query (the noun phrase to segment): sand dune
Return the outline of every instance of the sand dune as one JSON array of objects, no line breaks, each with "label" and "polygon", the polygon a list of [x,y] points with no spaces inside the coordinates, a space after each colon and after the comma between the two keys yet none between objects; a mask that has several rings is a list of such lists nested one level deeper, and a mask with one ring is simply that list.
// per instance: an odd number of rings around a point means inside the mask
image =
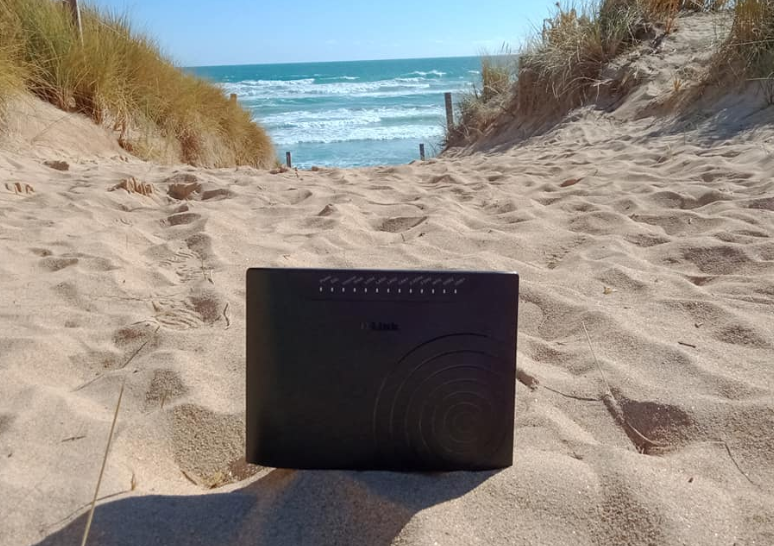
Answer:
[{"label": "sand dune", "polygon": [[[766,544],[774,541],[774,382],[771,365],[774,354],[774,189],[771,132],[719,142],[702,142],[700,135],[648,137],[629,132],[633,126],[589,120],[572,123],[510,152],[371,169],[268,174],[250,169],[196,170],[113,160],[76,164],[64,173],[8,151],[0,157],[3,179],[32,185],[34,194],[0,193],[0,478],[4,544],[70,544],[79,541],[121,382],[127,386],[101,494],[109,496],[96,511],[93,534],[101,544],[474,544]],[[517,396],[515,465],[503,472],[438,476],[336,472],[318,473],[249,468],[240,463],[243,442],[244,350],[244,272],[248,265],[516,269],[522,274],[518,363],[522,371]],[[129,175],[154,186],[150,196],[110,189]],[[613,396],[608,393],[585,339],[584,323]]]}]

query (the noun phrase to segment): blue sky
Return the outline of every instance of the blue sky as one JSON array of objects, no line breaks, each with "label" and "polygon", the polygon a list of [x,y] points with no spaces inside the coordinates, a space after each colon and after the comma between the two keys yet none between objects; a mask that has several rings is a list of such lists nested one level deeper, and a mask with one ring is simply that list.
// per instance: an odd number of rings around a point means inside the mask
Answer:
[{"label": "blue sky", "polygon": [[478,55],[483,49],[498,50],[504,41],[516,47],[536,27],[540,26],[554,2],[550,0],[519,1],[515,0],[402,0],[343,2],[319,0],[232,0],[204,2],[197,0],[91,0],[92,4],[130,15],[137,28],[151,34],[177,63],[187,66],[430,57]]}]

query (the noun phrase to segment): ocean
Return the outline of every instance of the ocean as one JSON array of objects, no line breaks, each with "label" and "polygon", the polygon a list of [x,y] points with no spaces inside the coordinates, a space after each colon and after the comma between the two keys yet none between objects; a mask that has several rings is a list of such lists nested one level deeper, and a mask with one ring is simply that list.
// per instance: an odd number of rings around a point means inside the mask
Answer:
[{"label": "ocean", "polygon": [[419,157],[419,144],[424,142],[428,158],[440,151],[445,123],[444,92],[453,92],[456,99],[479,79],[480,59],[476,57],[423,59],[198,67],[188,69],[223,86],[226,93],[236,93],[239,100],[270,133],[282,162],[286,151],[292,152],[294,166],[309,168],[313,166],[350,167],[407,163]]}]

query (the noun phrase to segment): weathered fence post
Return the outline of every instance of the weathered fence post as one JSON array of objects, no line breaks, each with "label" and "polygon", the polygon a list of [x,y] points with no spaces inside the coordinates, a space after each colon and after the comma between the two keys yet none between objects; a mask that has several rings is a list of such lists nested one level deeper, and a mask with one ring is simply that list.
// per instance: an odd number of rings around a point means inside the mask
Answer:
[{"label": "weathered fence post", "polygon": [[231,102],[236,103],[237,101],[237,94],[231,92],[230,97]]},{"label": "weathered fence post", "polygon": [[420,158],[423,162],[425,159],[425,145],[422,143],[420,143],[419,146],[420,156]]},{"label": "weathered fence post", "polygon": [[78,0],[65,0],[72,14],[73,20],[76,27],[81,44],[83,44],[83,34],[81,16]]},{"label": "weathered fence post", "polygon": [[454,125],[454,120],[452,100],[452,93],[447,91],[444,95],[445,99],[446,116],[447,126],[447,131],[449,134],[453,131]]},{"label": "weathered fence post", "polygon": [[289,152],[286,152],[286,165],[288,168],[292,168],[292,161],[291,152],[287,151]]}]

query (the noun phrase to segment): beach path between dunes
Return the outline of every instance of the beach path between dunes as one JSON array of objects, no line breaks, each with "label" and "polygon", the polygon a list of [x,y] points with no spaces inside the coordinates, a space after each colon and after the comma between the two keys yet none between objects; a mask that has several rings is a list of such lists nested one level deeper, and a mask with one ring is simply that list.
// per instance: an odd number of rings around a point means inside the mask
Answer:
[{"label": "beach path between dunes", "polygon": [[[93,544],[423,544],[680,544],[774,544],[774,188],[771,132],[756,139],[703,140],[701,135],[646,135],[644,124],[589,119],[567,124],[510,151],[359,170],[328,169],[271,174],[247,168],[211,170],[157,166],[134,160],[71,161],[69,171],[55,170],[24,154],[0,153],[0,231],[0,544],[79,545],[121,384],[126,387],[91,533]],[[521,276],[514,466],[498,472],[429,475],[368,472],[308,472],[252,468],[243,464],[244,422],[245,269],[255,266],[517,270]]]}]

